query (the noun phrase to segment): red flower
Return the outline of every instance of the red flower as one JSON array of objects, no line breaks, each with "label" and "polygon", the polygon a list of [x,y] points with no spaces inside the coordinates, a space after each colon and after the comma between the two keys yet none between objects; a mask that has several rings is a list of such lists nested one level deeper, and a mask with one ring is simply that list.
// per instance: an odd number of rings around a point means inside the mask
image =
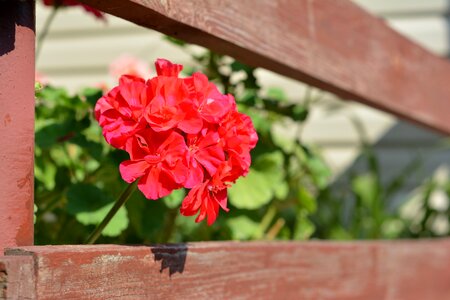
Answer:
[{"label": "red flower", "polygon": [[114,88],[107,94],[98,100],[95,107],[95,116],[103,130],[103,134],[107,142],[113,146],[120,149],[124,149],[127,140],[140,129],[145,128],[146,124],[143,121],[143,114],[149,100],[147,96],[147,89],[144,80],[140,78],[126,75],[121,77],[118,86]]},{"label": "red flower", "polygon": [[190,216],[199,213],[196,223],[206,218],[209,225],[216,221],[220,207],[227,212],[227,189],[238,178],[247,174],[251,163],[250,150],[254,148],[258,139],[250,118],[238,112],[233,96],[221,94],[213,83],[208,82],[207,77],[199,73],[185,79],[177,78],[183,67],[160,58],[156,63],[157,76],[146,81],[142,78],[131,76],[122,76],[118,85],[98,101],[95,108],[95,115],[103,130],[106,141],[115,147],[127,151],[131,159],[121,163],[120,172],[123,179],[128,182],[138,180],[138,187],[148,199],[157,199],[168,195],[174,190],[182,187],[191,189],[182,204],[181,213]]},{"label": "red flower", "polygon": [[189,216],[195,215],[199,210],[200,212],[195,221],[200,223],[206,216],[208,225],[213,224],[217,217],[219,212],[219,207],[228,212],[227,203],[227,189],[240,175],[236,173],[233,173],[233,169],[227,162],[223,162],[212,177],[204,182],[192,188],[186,197],[183,201],[180,211],[182,215]]},{"label": "red flower", "polygon": [[204,172],[204,168],[207,172],[207,175],[211,176],[215,174],[219,165],[225,161],[225,155],[223,149],[219,144],[220,138],[217,132],[206,128],[196,135],[187,135],[187,143],[189,150],[188,154],[189,168],[189,175],[185,185],[186,188],[191,188],[199,184],[203,181],[205,175]]},{"label": "red flower", "polygon": [[187,147],[183,138],[179,133],[172,131],[164,133],[158,133],[148,128],[136,134],[128,141],[126,149],[130,155],[130,159],[121,163],[120,168],[120,172],[123,179],[127,182],[133,182],[139,178],[138,187],[147,198],[155,200],[168,195],[175,189],[181,188],[187,177],[186,155]]},{"label": "red flower", "polygon": [[155,63],[156,71],[157,71],[157,75],[162,76],[174,77],[178,77],[179,74],[183,68],[183,66],[178,64],[174,64],[169,61],[165,59],[157,59]]},{"label": "red flower", "polygon": [[80,3],[79,1],[73,0],[43,0],[43,4],[47,6],[59,7],[62,6],[82,6],[85,11],[92,14],[99,19],[105,20],[105,16],[104,13],[85,4]]},{"label": "red flower", "polygon": [[224,95],[220,93],[215,85],[209,82],[207,77],[203,74],[199,73],[194,73],[191,78],[184,79],[190,93],[190,97],[194,100],[192,104],[196,109],[199,115],[208,122],[216,124],[223,118],[232,107],[234,100],[231,95]]},{"label": "red flower", "polygon": [[166,131],[174,128],[178,128],[187,133],[198,133],[201,129],[203,125],[203,121],[194,113],[190,99],[188,97],[187,90],[181,79],[174,77],[159,76],[154,78],[153,78],[147,82],[148,87],[152,100],[148,107],[145,117],[149,125],[156,131]]},{"label": "red flower", "polygon": [[251,119],[247,116],[234,110],[231,110],[221,123],[219,127],[218,132],[221,138],[221,143],[223,148],[231,158],[237,161],[237,165],[242,168],[243,175],[247,174],[251,161],[250,150],[254,148],[258,140],[258,137],[253,125]]}]

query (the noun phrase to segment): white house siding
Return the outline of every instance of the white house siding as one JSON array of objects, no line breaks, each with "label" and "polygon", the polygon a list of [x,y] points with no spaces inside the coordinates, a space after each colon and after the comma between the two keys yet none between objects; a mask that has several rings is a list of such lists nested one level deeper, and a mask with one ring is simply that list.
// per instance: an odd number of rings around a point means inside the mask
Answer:
[{"label": "white house siding", "polygon": [[[106,23],[95,19],[78,8],[70,8],[58,14],[46,40],[37,64],[37,69],[48,76],[54,84],[68,86],[72,91],[78,87],[104,82],[114,83],[108,74],[108,64],[115,58],[125,53],[131,54],[150,62],[160,56],[184,64],[189,64],[189,56],[178,48],[163,41],[160,34],[108,15]],[[305,127],[303,134],[304,139],[320,146],[327,161],[334,171],[336,177],[342,176],[351,166],[358,167],[358,136],[348,117],[353,114],[362,121],[368,133],[368,137],[375,145],[382,164],[382,173],[385,178],[392,176],[419,152],[425,152],[433,151],[436,153],[428,158],[421,173],[410,178],[405,194],[421,181],[433,175],[438,168],[444,169],[448,166],[450,151],[434,151],[433,146],[440,139],[438,135],[423,129],[401,122],[389,115],[356,103],[340,102],[341,110],[330,113],[327,109],[331,100],[325,100],[314,109],[311,119]],[[446,56],[449,52],[449,1],[443,0],[355,0],[355,2],[387,20],[392,27],[434,52]],[[258,70],[259,81],[264,87],[277,86],[284,88],[291,99],[300,99],[304,89],[302,84],[264,70]],[[50,10],[37,5],[37,32],[39,33]]]}]

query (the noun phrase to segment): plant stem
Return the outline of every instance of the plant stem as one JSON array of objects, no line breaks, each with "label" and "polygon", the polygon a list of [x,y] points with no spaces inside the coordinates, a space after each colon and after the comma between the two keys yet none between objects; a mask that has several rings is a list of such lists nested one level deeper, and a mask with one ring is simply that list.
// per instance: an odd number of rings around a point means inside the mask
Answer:
[{"label": "plant stem", "polygon": [[86,241],[86,244],[94,244],[104,229],[114,216],[120,208],[124,205],[136,188],[138,179],[136,181],[128,185],[127,187],[117,200],[114,205],[103,220],[97,227],[94,231],[88,238]]},{"label": "plant stem", "polygon": [[176,219],[178,215],[178,209],[170,209],[168,212],[167,217],[164,228],[160,237],[159,240],[161,243],[165,243],[169,242],[171,238],[175,228],[176,223]]},{"label": "plant stem", "polygon": [[264,239],[271,240],[275,239],[278,234],[285,224],[285,220],[283,218],[279,218],[276,222],[270,229],[267,233]]},{"label": "plant stem", "polygon": [[59,6],[54,6],[53,10],[47,18],[40,34],[38,35],[37,42],[35,58],[36,62],[37,61],[42,48],[42,45],[44,40],[48,34],[50,26],[54,19],[59,8]]},{"label": "plant stem", "polygon": [[261,239],[263,236],[268,227],[272,221],[276,214],[276,208],[274,204],[272,203],[267,210],[260,223],[258,227],[258,230],[253,234],[252,238],[255,239]]}]

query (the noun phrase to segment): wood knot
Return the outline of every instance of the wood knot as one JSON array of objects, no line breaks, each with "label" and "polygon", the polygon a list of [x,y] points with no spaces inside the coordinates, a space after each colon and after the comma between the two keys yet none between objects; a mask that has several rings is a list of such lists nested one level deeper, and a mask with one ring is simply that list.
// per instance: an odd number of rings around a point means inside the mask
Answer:
[{"label": "wood knot", "polygon": [[4,117],[4,125],[5,127],[12,122],[12,119],[9,113],[7,113]]}]

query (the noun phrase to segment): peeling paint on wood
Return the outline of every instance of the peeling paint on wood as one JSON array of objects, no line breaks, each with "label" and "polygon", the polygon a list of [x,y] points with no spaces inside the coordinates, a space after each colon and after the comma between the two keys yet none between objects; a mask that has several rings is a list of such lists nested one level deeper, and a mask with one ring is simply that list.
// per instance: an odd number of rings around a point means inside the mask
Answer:
[{"label": "peeling paint on wood", "polygon": [[155,246],[129,246],[107,245],[75,246],[34,246],[7,250],[7,255],[19,255],[32,256],[36,265],[36,294],[39,299],[247,299],[378,299],[397,300],[450,299],[450,239],[439,240],[360,242],[244,242],[213,242]]},{"label": "peeling paint on wood", "polygon": [[450,87],[447,83],[450,73],[450,62],[431,53],[392,30],[382,20],[371,15],[350,1],[344,0],[251,0],[243,1],[225,0],[219,1],[201,0],[195,1],[173,0],[80,0],[85,3],[111,14],[186,41],[198,44],[234,57],[248,64],[268,69],[334,93],[344,98],[358,101],[444,133],[450,133],[450,120],[447,116]]},{"label": "peeling paint on wood", "polygon": [[2,256],[0,259],[0,300],[7,299],[36,299],[35,290],[34,264],[32,257],[20,257],[12,256],[8,257]]}]

